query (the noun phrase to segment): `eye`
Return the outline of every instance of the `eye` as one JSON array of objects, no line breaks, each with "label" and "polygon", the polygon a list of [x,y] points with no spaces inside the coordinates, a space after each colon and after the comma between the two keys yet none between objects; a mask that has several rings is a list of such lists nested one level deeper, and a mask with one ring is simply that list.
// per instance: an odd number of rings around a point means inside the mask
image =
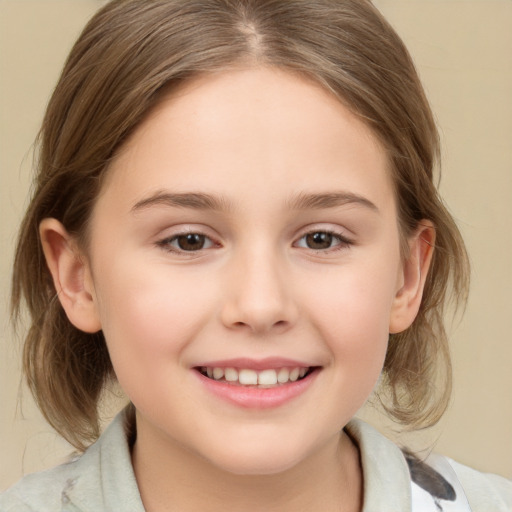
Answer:
[{"label": "eye", "polygon": [[306,248],[318,251],[325,251],[330,249],[346,247],[351,245],[351,241],[337,233],[329,231],[315,231],[308,233],[299,239],[296,245],[302,248]]},{"label": "eye", "polygon": [[170,237],[158,242],[159,245],[168,250],[176,252],[192,252],[199,251],[213,247],[215,244],[209,237],[200,233],[191,232],[180,234]]}]

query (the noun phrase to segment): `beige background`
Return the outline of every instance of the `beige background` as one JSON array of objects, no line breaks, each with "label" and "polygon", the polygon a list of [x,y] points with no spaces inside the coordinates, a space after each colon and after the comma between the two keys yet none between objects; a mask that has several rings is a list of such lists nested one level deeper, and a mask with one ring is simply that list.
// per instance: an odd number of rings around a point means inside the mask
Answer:
[{"label": "beige background", "polygon": [[[498,472],[512,479],[512,311],[510,295],[512,278],[512,0],[375,0],[405,40],[415,58],[434,108],[442,134],[444,151],[443,193],[465,235],[473,265],[472,295],[463,321],[453,328],[452,342],[455,364],[455,391],[452,407],[440,427],[409,440],[419,448],[437,441],[436,449],[480,470]],[[7,305],[13,242],[17,225],[26,203],[31,163],[31,147],[47,101],[69,48],[86,20],[102,2],[98,0],[0,0],[0,178],[0,464],[0,489],[5,488],[24,473],[52,465],[62,459],[69,449],[40,418],[28,395],[24,393],[23,417],[17,404],[19,389],[19,344],[9,327]],[[363,413],[393,435],[379,414],[370,410]]]}]

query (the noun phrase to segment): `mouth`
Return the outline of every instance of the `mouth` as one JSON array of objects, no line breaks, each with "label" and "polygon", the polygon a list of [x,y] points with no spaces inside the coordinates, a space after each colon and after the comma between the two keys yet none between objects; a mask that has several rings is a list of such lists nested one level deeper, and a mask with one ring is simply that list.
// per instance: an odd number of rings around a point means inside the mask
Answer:
[{"label": "mouth", "polygon": [[280,387],[290,383],[298,382],[308,377],[318,367],[290,367],[272,368],[257,370],[245,368],[223,367],[207,367],[203,366],[194,368],[205,377],[211,380],[221,383],[227,383],[231,385],[264,389]]},{"label": "mouth", "polygon": [[269,357],[264,359],[235,358],[208,362],[204,361],[192,368],[197,376],[204,389],[208,394],[237,407],[256,410],[277,408],[289,403],[297,403],[298,398],[309,391],[315,384],[323,366],[308,366],[306,362],[277,357]]}]

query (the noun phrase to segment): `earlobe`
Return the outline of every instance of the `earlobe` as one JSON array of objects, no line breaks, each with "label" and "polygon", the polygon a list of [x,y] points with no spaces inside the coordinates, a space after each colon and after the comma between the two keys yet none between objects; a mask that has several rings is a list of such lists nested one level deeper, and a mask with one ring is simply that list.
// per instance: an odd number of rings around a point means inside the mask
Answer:
[{"label": "earlobe", "polygon": [[46,262],[52,276],[59,300],[68,318],[73,325],[82,331],[92,333],[99,331],[101,327],[96,305],[90,270],[86,261],[79,252],[76,242],[59,221],[52,218],[47,218],[42,221],[39,227],[39,233]]},{"label": "earlobe", "polygon": [[412,324],[418,313],[421,303],[426,280],[434,252],[435,238],[435,229],[431,221],[423,220],[418,225],[417,231],[408,239],[409,251],[402,266],[401,281],[395,296],[390,316],[389,333],[401,333]]}]

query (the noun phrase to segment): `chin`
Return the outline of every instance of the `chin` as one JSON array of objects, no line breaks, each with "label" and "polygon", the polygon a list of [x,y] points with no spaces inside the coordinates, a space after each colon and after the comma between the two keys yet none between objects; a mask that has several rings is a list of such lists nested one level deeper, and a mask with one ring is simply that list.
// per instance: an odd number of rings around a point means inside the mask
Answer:
[{"label": "chin", "polygon": [[275,459],[277,458],[273,455],[263,459],[260,457],[256,460],[250,460],[246,458],[242,460],[236,460],[222,461],[216,465],[222,470],[231,474],[241,476],[267,476],[276,475],[287,471],[296,466],[297,462],[296,460],[291,461],[289,460]]},{"label": "chin", "polygon": [[302,458],[300,454],[304,450],[298,450],[296,446],[284,447],[281,445],[278,450],[274,443],[270,446],[264,446],[264,444],[260,439],[260,443],[256,442],[251,445],[238,448],[234,446],[223,453],[211,454],[208,458],[210,463],[216,466],[223,471],[239,476],[273,475],[285,472],[299,464],[302,459],[308,456],[304,453]]}]

